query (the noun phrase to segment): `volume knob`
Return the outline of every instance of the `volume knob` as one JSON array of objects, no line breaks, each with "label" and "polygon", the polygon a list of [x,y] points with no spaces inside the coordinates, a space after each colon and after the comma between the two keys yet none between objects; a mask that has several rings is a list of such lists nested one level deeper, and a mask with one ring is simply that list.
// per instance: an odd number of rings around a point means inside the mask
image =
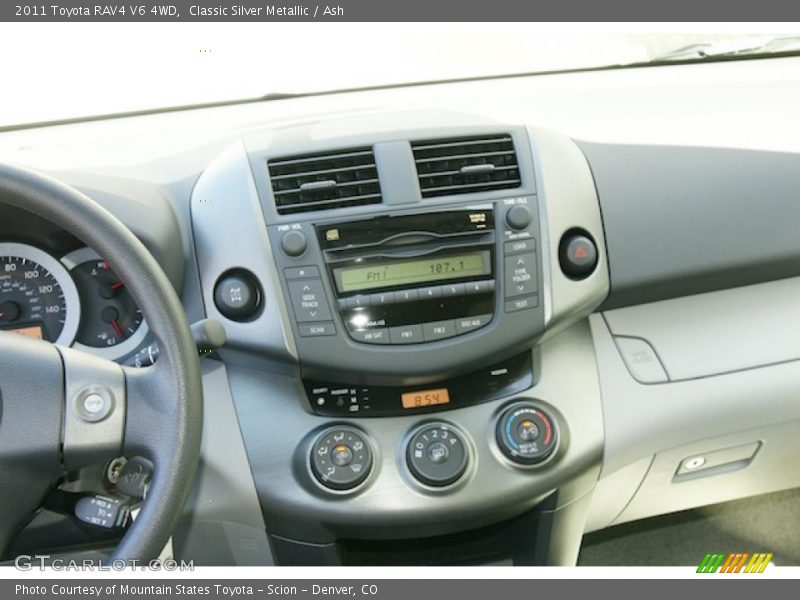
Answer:
[{"label": "volume knob", "polygon": [[298,257],[304,254],[307,248],[307,240],[305,235],[299,231],[291,231],[283,235],[281,242],[281,248],[285,254],[291,257]]}]

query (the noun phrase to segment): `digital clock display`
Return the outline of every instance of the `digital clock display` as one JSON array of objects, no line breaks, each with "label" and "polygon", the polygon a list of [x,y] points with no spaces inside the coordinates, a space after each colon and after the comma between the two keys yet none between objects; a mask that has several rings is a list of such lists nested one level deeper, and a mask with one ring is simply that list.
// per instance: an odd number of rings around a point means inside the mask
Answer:
[{"label": "digital clock display", "polygon": [[358,266],[335,269],[334,273],[339,291],[343,293],[396,286],[402,286],[462,278],[473,278],[491,274],[490,255],[488,251],[466,253],[429,258],[386,262],[368,266]]},{"label": "digital clock display", "polygon": [[409,392],[401,394],[401,401],[404,409],[408,409],[428,407],[438,405],[447,404],[450,402],[449,393],[446,388],[435,389]]}]

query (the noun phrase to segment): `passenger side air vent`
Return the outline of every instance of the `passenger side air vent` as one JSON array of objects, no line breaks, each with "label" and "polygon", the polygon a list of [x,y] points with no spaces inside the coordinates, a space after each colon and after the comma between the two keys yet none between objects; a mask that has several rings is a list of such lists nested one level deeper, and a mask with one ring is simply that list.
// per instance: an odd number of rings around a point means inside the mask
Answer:
[{"label": "passenger side air vent", "polygon": [[280,215],[327,209],[381,203],[381,191],[372,148],[366,147],[331,153],[297,156],[268,160],[268,167],[277,210]]},{"label": "passenger side air vent", "polygon": [[468,193],[520,187],[521,181],[517,158],[511,136],[506,134],[476,137],[425,141],[411,143],[417,170],[421,192],[424,198],[447,195]]}]

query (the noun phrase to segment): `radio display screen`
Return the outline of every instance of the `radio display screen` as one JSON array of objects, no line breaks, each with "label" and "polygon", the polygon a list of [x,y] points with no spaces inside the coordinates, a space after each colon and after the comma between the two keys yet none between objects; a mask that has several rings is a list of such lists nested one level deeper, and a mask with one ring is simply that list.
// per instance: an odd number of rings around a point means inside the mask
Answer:
[{"label": "radio display screen", "polygon": [[334,269],[334,274],[340,293],[346,293],[378,288],[411,285],[461,278],[474,278],[491,274],[491,263],[489,250],[459,254],[399,261],[383,262],[368,266],[357,266]]}]

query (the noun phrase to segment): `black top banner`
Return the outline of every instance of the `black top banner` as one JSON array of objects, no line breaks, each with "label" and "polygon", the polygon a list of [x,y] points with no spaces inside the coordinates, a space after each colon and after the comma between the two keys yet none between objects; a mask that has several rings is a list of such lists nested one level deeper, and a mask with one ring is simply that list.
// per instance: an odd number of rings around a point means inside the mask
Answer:
[{"label": "black top banner", "polygon": [[0,4],[0,21],[51,22],[77,21],[88,22],[267,22],[313,21],[344,22],[620,22],[771,22],[800,20],[800,3],[796,0],[675,0],[668,2],[657,0],[343,0],[328,3],[305,0],[288,3],[277,3],[261,0],[214,1],[180,0],[165,1],[141,0],[114,1],[56,0],[23,1],[3,0]]}]

